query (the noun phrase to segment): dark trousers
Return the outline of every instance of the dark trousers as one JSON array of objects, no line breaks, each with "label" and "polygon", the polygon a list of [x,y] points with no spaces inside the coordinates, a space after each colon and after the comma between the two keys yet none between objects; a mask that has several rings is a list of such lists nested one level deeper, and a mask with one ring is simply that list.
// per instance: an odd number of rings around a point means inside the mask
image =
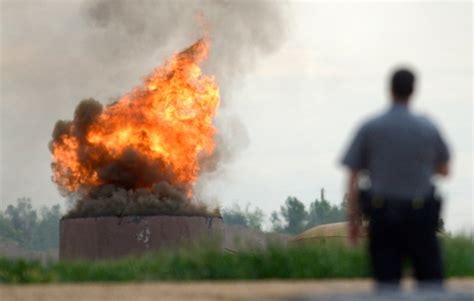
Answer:
[{"label": "dark trousers", "polygon": [[369,218],[369,249],[372,271],[379,288],[387,287],[398,288],[402,272],[402,267],[406,258],[410,260],[414,270],[414,276],[419,282],[419,287],[428,286],[441,288],[443,277],[441,254],[436,232],[438,224],[440,208],[440,202],[434,201],[427,201],[419,203],[399,200],[395,201],[385,201],[370,209]]}]

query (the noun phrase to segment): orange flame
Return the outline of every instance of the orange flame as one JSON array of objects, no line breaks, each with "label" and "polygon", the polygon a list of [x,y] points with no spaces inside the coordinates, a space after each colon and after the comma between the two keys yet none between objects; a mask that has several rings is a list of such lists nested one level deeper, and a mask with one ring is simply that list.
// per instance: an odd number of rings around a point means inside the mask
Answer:
[{"label": "orange flame", "polygon": [[[94,187],[107,184],[100,174],[101,161],[119,160],[129,149],[153,162],[159,162],[170,175],[167,179],[171,185],[182,187],[187,195],[191,197],[193,184],[197,179],[200,171],[199,160],[200,156],[209,156],[214,152],[215,146],[214,138],[216,130],[212,123],[219,104],[219,89],[213,78],[202,74],[199,64],[208,57],[209,43],[207,39],[201,39],[187,49],[175,55],[164,65],[156,69],[146,78],[142,84],[113,104],[104,108],[88,126],[84,135],[80,138],[74,134],[76,128],[74,123],[52,143],[53,165],[53,181],[69,192],[75,192],[84,187]],[[154,183],[143,182],[132,188],[150,188]],[[84,151],[90,159],[95,164],[85,164],[81,158]]]}]

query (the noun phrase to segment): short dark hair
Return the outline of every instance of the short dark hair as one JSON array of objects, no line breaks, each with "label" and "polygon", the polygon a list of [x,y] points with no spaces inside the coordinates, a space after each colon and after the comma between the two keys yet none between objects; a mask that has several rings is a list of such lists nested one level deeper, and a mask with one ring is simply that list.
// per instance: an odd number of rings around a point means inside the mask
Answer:
[{"label": "short dark hair", "polygon": [[401,68],[394,71],[391,80],[391,90],[394,96],[404,99],[407,99],[412,93],[414,89],[415,77],[413,72],[405,68]]}]

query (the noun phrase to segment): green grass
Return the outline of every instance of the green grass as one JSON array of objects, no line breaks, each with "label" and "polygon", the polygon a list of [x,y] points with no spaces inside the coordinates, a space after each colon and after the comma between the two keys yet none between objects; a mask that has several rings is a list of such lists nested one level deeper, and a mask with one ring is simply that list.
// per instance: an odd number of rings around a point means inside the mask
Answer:
[{"label": "green grass", "polygon": [[[286,248],[277,246],[270,247],[266,250],[251,250],[234,254],[213,249],[183,250],[172,253],[160,253],[138,258],[128,258],[114,261],[78,262],[64,262],[42,263],[20,259],[0,259],[0,282],[7,283],[81,282],[134,281],[174,280],[181,281],[190,280],[273,279],[359,278],[369,276],[369,271],[366,254],[362,248],[356,249],[350,249],[340,244],[334,243],[322,245],[310,245]],[[452,277],[474,276],[474,244],[470,237],[445,238],[443,242],[446,266],[447,276]]]},{"label": "green grass", "polygon": [[474,245],[473,234],[469,234],[471,235],[457,236],[443,239],[442,244],[443,249],[444,253],[445,271],[447,277],[463,277],[474,276]]}]

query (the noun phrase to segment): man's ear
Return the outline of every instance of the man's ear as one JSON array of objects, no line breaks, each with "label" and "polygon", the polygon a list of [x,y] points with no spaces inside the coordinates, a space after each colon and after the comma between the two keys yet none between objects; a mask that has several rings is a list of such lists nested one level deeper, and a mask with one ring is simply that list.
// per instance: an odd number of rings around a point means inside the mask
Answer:
[{"label": "man's ear", "polygon": [[440,176],[445,176],[445,177],[449,175],[449,163],[447,162],[443,162],[437,166],[436,173],[437,174],[442,175]]}]

